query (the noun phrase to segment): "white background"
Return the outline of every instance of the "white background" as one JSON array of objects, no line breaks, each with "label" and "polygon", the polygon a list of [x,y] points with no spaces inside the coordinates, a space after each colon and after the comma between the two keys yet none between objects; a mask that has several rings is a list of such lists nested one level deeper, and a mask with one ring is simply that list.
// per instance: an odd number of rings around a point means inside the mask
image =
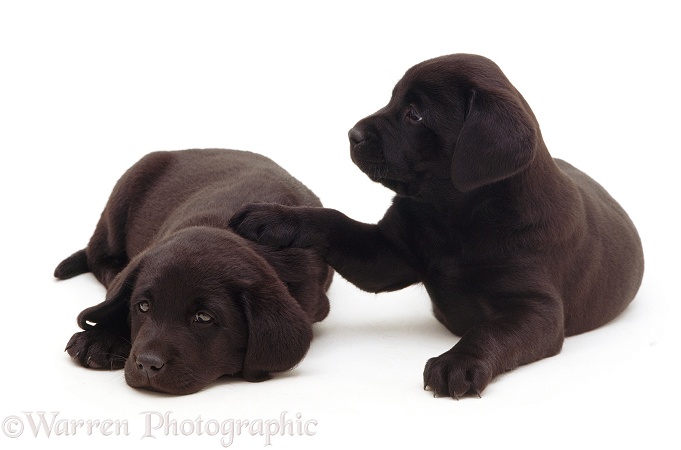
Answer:
[{"label": "white background", "polygon": [[[679,275],[678,202],[679,106],[679,15],[669,2],[544,2],[344,1],[340,2],[95,2],[91,1],[3,2],[0,6],[0,105],[2,296],[0,418],[7,425],[17,414],[26,427],[22,436],[11,440],[0,431],[0,448],[98,447],[102,448],[188,446],[220,448],[220,436],[165,436],[162,429],[144,440],[144,411],[172,412],[175,420],[275,420],[284,412],[317,422],[314,436],[273,436],[274,448],[555,448],[679,448]],[[188,397],[174,397],[134,390],[126,385],[121,372],[98,372],[77,367],[63,351],[81,310],[104,299],[104,290],[89,274],[61,283],[51,277],[57,263],[86,244],[113,185],[125,169],[152,150],[216,147],[247,149],[268,155],[313,189],[326,204],[362,221],[376,222],[388,206],[392,193],[369,181],[350,161],[346,132],[355,122],[386,104],[393,86],[407,68],[427,58],[455,52],[479,53],[496,61],[534,109],[550,151],[592,175],[625,207],[640,230],[646,254],[646,275],[638,297],[620,318],[599,330],[566,340],[563,353],[499,377],[484,391],[482,399],[435,399],[421,388],[425,360],[449,349],[457,340],[431,317],[429,301],[421,286],[383,295],[365,294],[337,277],[330,291],[333,312],[315,328],[316,337],[309,354],[295,370],[262,384],[226,380]],[[33,436],[24,412],[59,412],[58,420],[128,420],[130,436]],[[265,439],[246,433],[236,437],[233,448],[264,448]]]}]

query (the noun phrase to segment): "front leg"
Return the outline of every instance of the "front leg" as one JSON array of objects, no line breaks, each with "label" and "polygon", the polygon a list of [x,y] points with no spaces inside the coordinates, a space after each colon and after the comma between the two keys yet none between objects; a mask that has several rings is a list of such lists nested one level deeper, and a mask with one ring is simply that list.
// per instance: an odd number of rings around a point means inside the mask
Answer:
[{"label": "front leg", "polygon": [[365,224],[351,219],[336,210],[316,207],[292,207],[265,203],[248,205],[235,215],[230,222],[230,226],[240,235],[261,244],[282,248],[290,247],[313,248],[343,277],[361,289],[371,292],[379,292],[397,290],[420,281],[417,274],[399,255],[395,247],[385,236],[378,225]]},{"label": "front leg", "polygon": [[123,368],[131,349],[129,328],[120,329],[98,326],[96,326],[84,331],[76,333],[72,336],[67,345],[65,350],[75,362],[87,368],[115,370]]},{"label": "front leg", "polygon": [[466,395],[480,395],[490,381],[500,374],[525,364],[558,354],[561,350],[564,337],[562,307],[558,300],[550,298],[542,299],[525,299],[513,306],[496,318],[470,329],[453,348],[443,354],[428,361],[424,371],[424,387],[430,387],[436,396],[447,396],[457,399]]}]

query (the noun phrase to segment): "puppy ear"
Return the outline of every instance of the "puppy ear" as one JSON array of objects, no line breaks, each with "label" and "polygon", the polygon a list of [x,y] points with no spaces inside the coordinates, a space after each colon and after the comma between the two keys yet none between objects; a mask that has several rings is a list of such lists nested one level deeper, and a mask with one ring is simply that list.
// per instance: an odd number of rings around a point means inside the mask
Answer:
[{"label": "puppy ear", "polygon": [[289,370],[299,363],[305,355],[312,341],[312,329],[310,321],[300,305],[292,298],[284,284],[273,275],[256,283],[242,295],[243,305],[249,328],[247,349],[242,371],[243,378],[248,381],[262,381],[268,378],[270,373]]},{"label": "puppy ear", "polygon": [[137,276],[139,269],[139,257],[134,259],[112,281],[107,290],[106,298],[102,303],[86,309],[79,314],[77,320],[79,326],[84,330],[91,329],[97,324],[104,324],[115,323],[115,325],[127,324],[127,320],[129,305],[129,301]]},{"label": "puppy ear", "polygon": [[527,111],[516,93],[508,92],[498,92],[490,93],[472,89],[468,107],[468,113],[456,143],[452,161],[452,181],[458,190],[466,192],[511,176],[525,168],[532,160],[536,152],[537,138],[537,131],[531,116]]}]

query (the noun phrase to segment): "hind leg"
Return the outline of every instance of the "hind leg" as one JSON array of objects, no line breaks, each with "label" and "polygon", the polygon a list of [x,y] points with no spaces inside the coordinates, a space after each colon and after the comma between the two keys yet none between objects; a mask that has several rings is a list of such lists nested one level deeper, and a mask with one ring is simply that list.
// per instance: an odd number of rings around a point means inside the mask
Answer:
[{"label": "hind leg", "polygon": [[[92,272],[95,276],[104,286],[108,287],[114,278],[125,268],[129,261],[125,248],[125,215],[123,211],[128,203],[124,201],[110,201],[107,205],[86,248],[75,253],[64,260],[55,269],[54,276],[59,279],[67,279],[86,272]],[[120,196],[116,190],[112,195],[112,199]]]},{"label": "hind leg", "polygon": [[54,276],[59,279],[62,280],[68,279],[73,277],[90,271],[87,262],[86,248],[76,252],[61,262],[56,268],[54,272]]},{"label": "hind leg", "polygon": [[108,287],[116,276],[128,265],[129,259],[124,251],[112,252],[108,246],[99,245],[99,242],[95,242],[96,234],[91,241],[86,251],[89,265],[92,272],[95,276],[104,286]]},{"label": "hind leg", "polygon": [[129,262],[126,253],[111,254],[101,247],[92,246],[92,241],[88,248],[80,250],[63,260],[56,268],[53,275],[60,280],[65,280],[87,272],[92,272],[95,276],[104,286],[108,286],[118,273],[122,271]]}]

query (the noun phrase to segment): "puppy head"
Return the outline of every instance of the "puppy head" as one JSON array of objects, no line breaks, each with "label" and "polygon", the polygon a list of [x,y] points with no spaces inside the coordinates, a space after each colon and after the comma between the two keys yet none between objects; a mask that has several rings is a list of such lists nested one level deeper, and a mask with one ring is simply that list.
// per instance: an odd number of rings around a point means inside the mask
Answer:
[{"label": "puppy head", "polygon": [[125,365],[125,379],[130,386],[176,394],[187,394],[195,392],[224,375],[240,374],[248,381],[262,381],[271,373],[288,370],[297,364],[308,350],[312,337],[309,320],[270,266],[243,241],[228,231],[197,227],[179,232],[134,258],[111,284],[105,302],[82,312],[78,320],[82,328],[92,327],[91,323],[105,322],[109,317],[120,317],[122,311],[127,311],[131,329],[132,348]]},{"label": "puppy head", "polygon": [[426,61],[410,68],[395,87],[389,104],[378,112],[360,121],[349,132],[352,159],[369,177],[402,195],[411,196],[425,196],[434,191],[451,191],[452,184],[460,192],[467,192],[512,176],[528,166],[536,155],[538,140],[538,125],[529,107],[497,66],[488,59],[475,55],[455,54]]}]

